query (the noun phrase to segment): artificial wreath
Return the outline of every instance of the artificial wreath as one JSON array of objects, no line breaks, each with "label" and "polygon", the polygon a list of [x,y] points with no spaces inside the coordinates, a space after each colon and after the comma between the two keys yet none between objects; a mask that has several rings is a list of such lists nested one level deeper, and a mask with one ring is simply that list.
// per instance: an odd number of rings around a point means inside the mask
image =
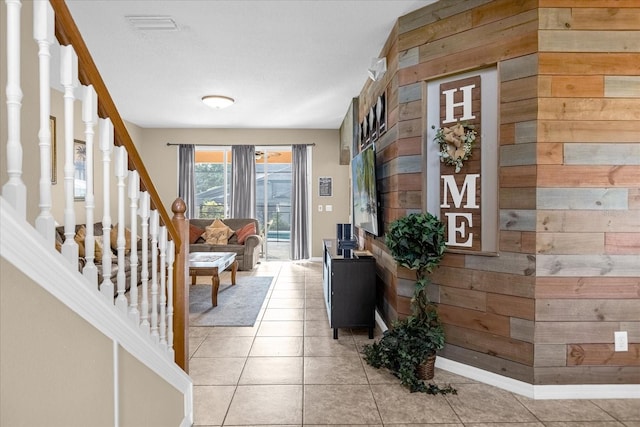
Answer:
[{"label": "artificial wreath", "polygon": [[450,127],[438,128],[434,140],[440,147],[439,155],[442,162],[455,167],[456,174],[461,170],[463,163],[471,156],[473,145],[476,139],[477,134],[472,125],[465,125],[461,123],[457,123]]}]

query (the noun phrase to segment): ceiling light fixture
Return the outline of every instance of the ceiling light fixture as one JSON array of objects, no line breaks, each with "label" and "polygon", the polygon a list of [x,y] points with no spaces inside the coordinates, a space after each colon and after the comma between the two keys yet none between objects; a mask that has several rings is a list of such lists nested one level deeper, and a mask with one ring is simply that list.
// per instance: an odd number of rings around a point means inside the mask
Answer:
[{"label": "ceiling light fixture", "polygon": [[222,109],[231,106],[235,101],[234,99],[229,97],[218,95],[210,95],[202,97],[202,102],[208,106],[212,108],[218,109]]}]

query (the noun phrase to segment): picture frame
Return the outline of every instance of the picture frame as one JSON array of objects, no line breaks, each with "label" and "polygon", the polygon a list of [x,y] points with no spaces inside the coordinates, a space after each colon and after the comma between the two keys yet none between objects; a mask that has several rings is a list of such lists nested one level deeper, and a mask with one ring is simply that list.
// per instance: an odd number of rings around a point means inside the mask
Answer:
[{"label": "picture frame", "polygon": [[53,185],[57,184],[57,148],[56,125],[56,117],[50,115],[49,122],[51,142],[51,184]]},{"label": "picture frame", "polygon": [[74,200],[85,200],[87,191],[86,170],[86,142],[79,140],[74,140],[73,152],[74,166]]},{"label": "picture frame", "polygon": [[340,146],[339,157],[340,165],[349,165],[352,157],[352,153],[358,152],[359,143],[358,140],[360,127],[354,115],[357,114],[358,108],[358,98],[353,98],[351,103],[340,127]]},{"label": "picture frame", "polygon": [[319,196],[322,197],[331,197],[332,195],[332,177],[320,177],[318,178],[319,186]]}]

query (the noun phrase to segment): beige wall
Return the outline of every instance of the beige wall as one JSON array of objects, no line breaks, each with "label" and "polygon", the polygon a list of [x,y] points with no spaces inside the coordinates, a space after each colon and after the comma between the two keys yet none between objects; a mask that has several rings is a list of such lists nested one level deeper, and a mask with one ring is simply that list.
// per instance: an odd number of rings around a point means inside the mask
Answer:
[{"label": "beige wall", "polygon": [[[67,307],[3,258],[0,262],[0,362],[0,426],[114,426],[114,398],[113,341]],[[119,347],[119,394],[120,426],[143,426],[142,420],[153,426],[177,426],[183,418],[183,398],[180,393],[123,349]]]},{"label": "beige wall", "polygon": [[[339,165],[339,130],[296,130],[250,129],[142,129],[140,133],[141,143],[141,154],[150,175],[169,213],[171,204],[177,196],[177,146],[166,146],[166,142],[192,144],[226,144],[230,145],[247,144],[260,145],[281,144],[305,144],[316,143],[312,150],[312,182],[311,213],[312,257],[320,257],[322,250],[322,238],[335,236],[335,223],[349,222],[350,209],[349,186],[350,167]],[[321,175],[333,177],[333,197],[318,197],[318,179]],[[332,205],[334,211],[326,212],[325,205]],[[323,204],[323,212],[318,212],[319,204]]]}]

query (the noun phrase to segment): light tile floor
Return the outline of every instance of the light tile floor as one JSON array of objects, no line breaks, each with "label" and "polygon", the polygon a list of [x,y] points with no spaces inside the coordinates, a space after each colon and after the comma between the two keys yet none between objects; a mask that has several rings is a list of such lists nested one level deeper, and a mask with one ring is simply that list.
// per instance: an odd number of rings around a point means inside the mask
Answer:
[{"label": "light tile floor", "polygon": [[[456,426],[571,427],[587,426],[610,427],[619,426],[640,427],[640,400],[533,400],[444,371],[436,369],[435,383],[453,384],[459,393],[453,396],[432,396],[419,393],[408,393],[391,374],[369,367],[358,352],[363,344],[369,342],[366,330],[339,330],[339,340],[333,340],[322,298],[322,272],[320,263],[264,262],[251,272],[239,272],[238,277],[245,275],[274,276],[274,280],[254,327],[190,327],[190,374],[194,381],[194,426],[254,426],[263,425],[296,426],[356,425],[363,426],[427,426],[452,427]],[[226,271],[220,276],[223,284],[231,279]]]}]

